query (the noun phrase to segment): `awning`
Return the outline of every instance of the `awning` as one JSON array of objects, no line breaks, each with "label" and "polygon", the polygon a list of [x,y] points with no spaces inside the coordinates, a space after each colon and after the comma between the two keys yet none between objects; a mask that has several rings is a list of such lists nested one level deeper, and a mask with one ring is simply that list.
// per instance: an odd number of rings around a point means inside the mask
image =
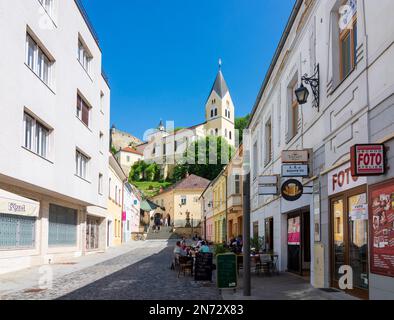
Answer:
[{"label": "awning", "polygon": [[4,190],[0,189],[0,213],[12,215],[26,216],[33,217],[39,217],[39,202],[14,194]]},{"label": "awning", "polygon": [[149,212],[153,210],[154,210],[159,207],[159,206],[152,202],[153,201],[148,200],[144,200],[142,201],[141,202],[141,207],[140,205],[141,210]]}]

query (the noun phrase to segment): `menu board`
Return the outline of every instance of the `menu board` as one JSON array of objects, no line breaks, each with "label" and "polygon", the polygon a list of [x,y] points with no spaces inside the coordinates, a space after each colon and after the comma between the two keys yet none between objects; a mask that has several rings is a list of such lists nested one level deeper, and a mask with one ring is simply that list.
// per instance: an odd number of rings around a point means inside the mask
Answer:
[{"label": "menu board", "polygon": [[387,183],[386,183],[370,187],[369,202],[371,208],[369,213],[370,223],[370,233],[371,237],[370,242],[370,256],[371,272],[377,274],[394,277],[394,180],[391,180]]},{"label": "menu board", "polygon": [[213,258],[213,254],[211,253],[199,253],[196,255],[195,264],[195,269],[194,273],[195,277],[195,281],[212,281],[212,276]]},{"label": "menu board", "polygon": [[231,289],[237,287],[237,256],[232,253],[227,254],[221,254],[217,255],[217,284],[219,289]]}]

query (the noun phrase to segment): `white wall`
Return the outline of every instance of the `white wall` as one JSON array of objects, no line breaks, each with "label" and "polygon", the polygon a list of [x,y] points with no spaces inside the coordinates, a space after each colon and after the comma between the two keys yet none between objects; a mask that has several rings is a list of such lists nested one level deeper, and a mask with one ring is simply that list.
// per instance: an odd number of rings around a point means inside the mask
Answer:
[{"label": "white wall", "polygon": [[[0,36],[4,45],[0,53],[0,69],[3,76],[0,83],[1,90],[0,101],[0,148],[5,156],[0,158],[0,174],[15,181],[22,181],[27,188],[32,189],[40,188],[40,191],[75,201],[77,203],[106,207],[106,194],[98,195],[98,174],[103,173],[104,189],[108,178],[107,172],[108,160],[106,152],[100,153],[99,131],[104,134],[104,145],[108,147],[109,139],[110,90],[101,75],[101,52],[80,13],[74,1],[57,1],[56,25],[49,20],[49,29],[42,26],[47,17],[38,1],[34,0],[12,1],[0,0]],[[53,129],[51,140],[49,161],[39,157],[23,148],[23,115],[25,107]],[[44,84],[25,64],[26,30],[28,26],[56,61],[53,72],[54,80],[51,88]],[[76,102],[77,90],[81,91],[92,107],[89,129],[76,117]],[[75,151],[77,147],[82,149],[90,158],[87,182],[75,176]],[[77,59],[78,39],[79,33],[86,43],[93,56],[90,76],[84,70]],[[100,92],[104,93],[104,111],[100,112]]]}]

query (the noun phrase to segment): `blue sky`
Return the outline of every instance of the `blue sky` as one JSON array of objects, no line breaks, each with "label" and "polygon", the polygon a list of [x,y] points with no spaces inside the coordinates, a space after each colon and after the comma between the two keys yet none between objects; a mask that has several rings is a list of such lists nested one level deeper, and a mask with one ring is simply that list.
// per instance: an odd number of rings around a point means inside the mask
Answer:
[{"label": "blue sky", "polygon": [[217,72],[219,57],[223,62],[222,71],[229,87],[236,110],[236,116],[243,116],[251,111],[261,85],[294,4],[294,0],[125,0],[109,1],[105,0],[82,0],[99,38],[103,53],[103,66],[110,79],[111,93],[111,124],[140,138],[147,129],[156,127],[161,119],[175,121],[175,126],[190,126],[204,121],[204,106]]}]

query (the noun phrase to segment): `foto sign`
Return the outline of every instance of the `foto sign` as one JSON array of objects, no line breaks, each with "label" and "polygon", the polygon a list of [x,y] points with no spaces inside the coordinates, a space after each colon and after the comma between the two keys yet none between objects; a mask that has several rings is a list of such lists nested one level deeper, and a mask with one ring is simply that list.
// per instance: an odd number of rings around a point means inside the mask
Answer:
[{"label": "foto sign", "polygon": [[308,165],[306,164],[283,164],[282,167],[282,177],[308,177],[309,175]]},{"label": "foto sign", "polygon": [[282,156],[281,154],[282,162],[283,163],[305,163],[309,161],[309,154],[308,150],[285,150],[287,151],[282,151]]},{"label": "foto sign", "polygon": [[361,145],[356,145],[351,148],[351,172],[353,176],[366,176],[381,175],[385,174],[386,170],[386,161],[385,148],[384,144],[359,144]]}]

